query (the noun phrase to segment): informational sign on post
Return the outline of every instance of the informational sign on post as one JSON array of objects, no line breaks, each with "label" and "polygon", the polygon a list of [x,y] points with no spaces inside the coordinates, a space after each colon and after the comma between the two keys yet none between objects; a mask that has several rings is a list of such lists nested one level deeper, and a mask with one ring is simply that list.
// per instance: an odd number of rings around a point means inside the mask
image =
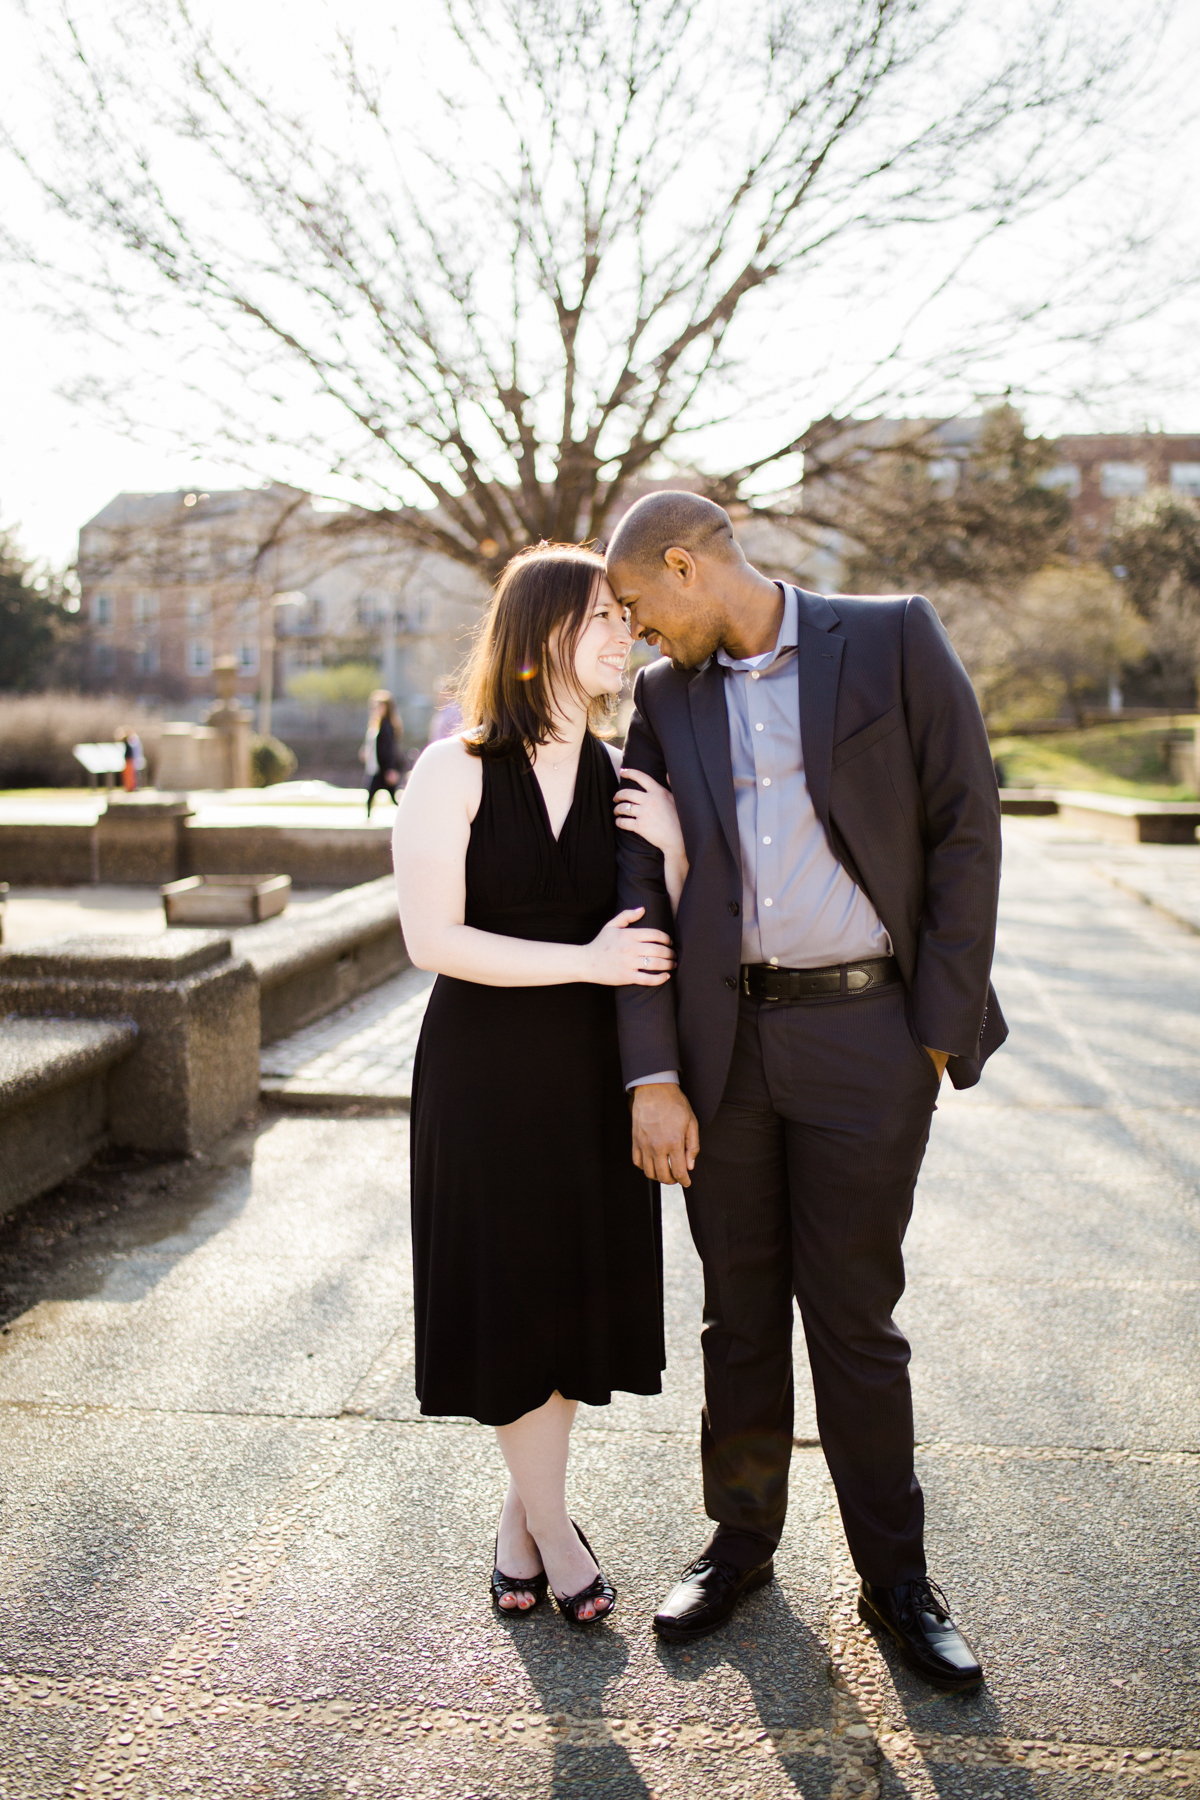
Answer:
[{"label": "informational sign on post", "polygon": [[118,774],[123,771],[125,760],[125,750],[123,741],[100,742],[73,745],[72,755],[85,767],[94,784],[96,776]]}]

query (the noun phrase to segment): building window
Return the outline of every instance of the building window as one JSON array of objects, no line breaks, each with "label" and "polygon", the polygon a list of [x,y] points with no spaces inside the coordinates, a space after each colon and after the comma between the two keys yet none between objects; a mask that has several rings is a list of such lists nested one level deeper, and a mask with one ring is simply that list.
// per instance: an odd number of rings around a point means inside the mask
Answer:
[{"label": "building window", "polygon": [[158,620],[159,610],[158,595],[151,593],[137,593],[133,599],[133,619],[135,626],[145,626]]},{"label": "building window", "polygon": [[1106,462],[1101,465],[1101,494],[1107,498],[1119,498],[1139,495],[1144,492],[1148,484],[1148,473],[1144,465],[1128,462]]},{"label": "building window", "polygon": [[1073,464],[1061,464],[1044,471],[1038,478],[1038,484],[1045,489],[1065,491],[1070,498],[1078,497],[1081,490],[1080,470]]},{"label": "building window", "polygon": [[249,675],[257,673],[259,662],[259,647],[256,640],[243,640],[237,646],[237,656],[239,672],[244,675]]},{"label": "building window", "polygon": [[190,675],[196,676],[207,675],[211,670],[212,659],[211,644],[207,639],[196,638],[189,641],[187,647],[187,668]]},{"label": "building window", "polygon": [[115,673],[116,665],[116,652],[114,646],[106,642],[93,647],[93,661],[96,674],[103,677],[110,677]]},{"label": "building window", "polygon": [[211,605],[209,597],[205,595],[193,595],[188,597],[187,606],[187,618],[189,626],[196,628],[201,628],[208,625],[211,615]]},{"label": "building window", "polygon": [[1200,463],[1173,463],[1170,467],[1170,485],[1176,492],[1193,497],[1200,497]]},{"label": "building window", "polygon": [[115,601],[113,595],[106,593],[99,593],[94,596],[92,606],[92,615],[94,624],[99,628],[107,628],[113,626],[115,615]]},{"label": "building window", "polygon": [[149,675],[158,673],[160,668],[160,653],[157,641],[152,640],[143,643],[137,650],[135,661],[136,670],[139,675]]}]

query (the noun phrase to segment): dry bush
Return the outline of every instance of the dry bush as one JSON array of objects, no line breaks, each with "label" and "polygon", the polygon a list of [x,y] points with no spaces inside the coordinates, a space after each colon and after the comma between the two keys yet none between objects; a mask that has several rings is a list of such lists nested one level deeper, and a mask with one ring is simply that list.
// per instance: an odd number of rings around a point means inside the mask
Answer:
[{"label": "dry bush", "polygon": [[112,741],[121,727],[137,732],[148,758],[143,780],[148,782],[154,776],[162,717],[135,701],[47,691],[39,694],[0,696],[0,787],[61,787],[86,785],[89,776],[71,753],[75,743]]}]

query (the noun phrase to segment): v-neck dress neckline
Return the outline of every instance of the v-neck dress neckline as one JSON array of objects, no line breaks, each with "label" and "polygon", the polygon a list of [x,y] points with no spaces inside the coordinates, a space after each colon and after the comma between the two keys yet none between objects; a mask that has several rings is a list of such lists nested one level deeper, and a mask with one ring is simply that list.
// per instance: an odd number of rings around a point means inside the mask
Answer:
[{"label": "v-neck dress neckline", "polygon": [[543,822],[551,842],[557,847],[561,847],[562,841],[574,813],[579,792],[583,761],[592,738],[588,733],[581,744],[570,801],[557,836],[553,831],[545,794],[532,761],[529,764],[529,772],[535,784]]}]

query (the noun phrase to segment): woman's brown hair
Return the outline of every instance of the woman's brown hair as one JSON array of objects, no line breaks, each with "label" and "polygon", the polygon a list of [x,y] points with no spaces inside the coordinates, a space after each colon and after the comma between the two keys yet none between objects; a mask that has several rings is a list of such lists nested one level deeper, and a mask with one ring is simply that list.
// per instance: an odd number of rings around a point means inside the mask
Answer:
[{"label": "woman's brown hair", "polygon": [[[459,686],[465,726],[473,733],[466,741],[472,753],[488,759],[543,745],[553,736],[555,684],[579,692],[574,670],[574,652],[590,615],[605,563],[598,554],[581,546],[543,542],[517,553],[502,570]],[[608,695],[589,700],[588,728],[602,735],[613,710]]]}]

